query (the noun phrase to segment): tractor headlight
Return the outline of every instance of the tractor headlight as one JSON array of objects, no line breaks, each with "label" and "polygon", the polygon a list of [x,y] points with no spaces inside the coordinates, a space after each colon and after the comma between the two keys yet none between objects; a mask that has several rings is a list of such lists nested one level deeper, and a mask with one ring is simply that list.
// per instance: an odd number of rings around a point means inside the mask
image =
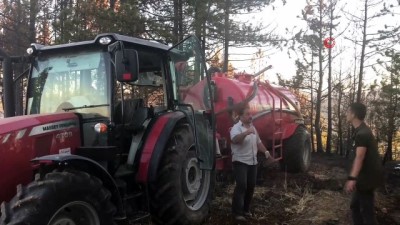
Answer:
[{"label": "tractor headlight", "polygon": [[111,37],[107,36],[103,37],[102,36],[99,40],[99,43],[102,45],[107,45],[111,43],[112,41]]},{"label": "tractor headlight", "polygon": [[96,125],[95,123],[94,129],[96,133],[106,133],[108,129],[107,125],[103,123],[97,123]]},{"label": "tractor headlight", "polygon": [[31,55],[35,52],[34,47],[30,47],[25,51],[30,55]]}]

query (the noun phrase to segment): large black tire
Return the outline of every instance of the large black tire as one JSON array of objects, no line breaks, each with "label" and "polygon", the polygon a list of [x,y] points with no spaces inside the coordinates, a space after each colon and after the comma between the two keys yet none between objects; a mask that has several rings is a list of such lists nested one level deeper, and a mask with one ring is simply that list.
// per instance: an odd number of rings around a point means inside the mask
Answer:
[{"label": "large black tire", "polygon": [[203,223],[209,214],[209,204],[211,200],[215,177],[212,171],[207,171],[199,169],[194,147],[194,139],[191,130],[188,125],[181,125],[176,127],[171,137],[161,160],[159,167],[156,182],[150,185],[151,206],[153,221],[157,224],[165,224],[170,225],[174,224],[185,225],[194,225]]},{"label": "large black tire", "polygon": [[304,126],[298,126],[292,136],[283,142],[283,159],[280,164],[282,170],[293,173],[303,172],[307,171],[310,165],[311,161],[311,138],[309,133]]},{"label": "large black tire", "polygon": [[113,216],[117,210],[110,200],[111,195],[109,191],[103,187],[102,182],[97,178],[83,172],[71,171],[64,171],[62,172],[52,172],[47,174],[42,179],[37,173],[35,181],[26,186],[19,185],[17,188],[17,194],[10,202],[1,204],[1,214],[0,225],[51,225],[67,224],[88,225],[108,225],[113,224]]}]

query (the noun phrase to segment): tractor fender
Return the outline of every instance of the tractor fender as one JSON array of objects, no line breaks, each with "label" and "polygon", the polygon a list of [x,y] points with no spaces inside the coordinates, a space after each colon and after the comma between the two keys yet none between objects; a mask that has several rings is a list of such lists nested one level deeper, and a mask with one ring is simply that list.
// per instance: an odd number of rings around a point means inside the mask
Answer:
[{"label": "tractor fender", "polygon": [[138,172],[136,178],[137,182],[142,183],[146,183],[154,181],[156,177],[159,164],[164,151],[171,134],[173,131],[176,125],[180,120],[185,118],[186,116],[183,112],[179,111],[170,112],[160,116],[155,122],[147,136],[142,152],[140,159]]},{"label": "tractor fender", "polygon": [[288,123],[290,124],[285,124],[283,128],[284,132],[285,130],[283,138],[284,139],[290,138],[293,135],[296,130],[298,126],[302,126],[301,124],[293,123]]},{"label": "tractor fender", "polygon": [[118,214],[115,216],[123,216],[123,202],[117,186],[113,177],[109,174],[107,170],[97,162],[91,159],[77,155],[56,154],[54,155],[49,155],[35,158],[30,161],[34,164],[51,165],[62,167],[70,167],[76,169],[80,171],[86,172],[98,178],[102,181],[104,186],[111,192],[112,196],[111,200],[114,203],[118,210]]}]

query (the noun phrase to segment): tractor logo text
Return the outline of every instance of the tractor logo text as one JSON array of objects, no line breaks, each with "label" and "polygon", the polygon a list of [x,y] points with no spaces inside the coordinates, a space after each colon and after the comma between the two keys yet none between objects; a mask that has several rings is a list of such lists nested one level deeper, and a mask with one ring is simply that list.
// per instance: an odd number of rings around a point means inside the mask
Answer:
[{"label": "tractor logo text", "polygon": [[37,126],[32,128],[31,132],[30,132],[29,136],[32,136],[46,133],[54,131],[60,130],[77,127],[78,126],[78,122],[75,120],[66,120],[68,121],[63,121],[51,123],[46,124]]},{"label": "tractor logo text", "polygon": [[53,125],[45,126],[43,127],[43,131],[47,131],[51,130],[62,129],[70,127],[76,126],[76,123],[74,122],[70,122],[68,123],[52,124]]},{"label": "tractor logo text", "polygon": [[65,132],[59,133],[55,136],[56,139],[65,140],[63,139],[69,138],[73,136],[73,134],[70,130],[69,132]]}]

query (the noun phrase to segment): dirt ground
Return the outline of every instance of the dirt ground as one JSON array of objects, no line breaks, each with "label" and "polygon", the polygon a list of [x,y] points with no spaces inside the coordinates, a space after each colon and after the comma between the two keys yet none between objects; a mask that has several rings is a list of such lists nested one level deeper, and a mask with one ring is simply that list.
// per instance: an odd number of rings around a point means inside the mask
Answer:
[{"label": "dirt ground", "polygon": [[[280,172],[278,168],[270,168],[262,173],[263,179],[256,188],[252,205],[252,211],[255,217],[250,220],[248,224],[277,225],[346,225],[351,224],[349,208],[349,204],[351,196],[343,192],[343,186],[347,177],[347,160],[337,156],[316,155],[313,155],[311,166],[309,172],[302,174],[292,174]],[[382,225],[393,225],[400,224],[400,174],[395,174],[392,169],[388,169],[386,185],[377,192],[377,198],[376,211],[379,223]],[[211,215],[206,225],[220,225],[235,224],[231,217],[231,198],[234,186],[232,182],[218,182],[217,185],[215,198],[212,204]]]}]

